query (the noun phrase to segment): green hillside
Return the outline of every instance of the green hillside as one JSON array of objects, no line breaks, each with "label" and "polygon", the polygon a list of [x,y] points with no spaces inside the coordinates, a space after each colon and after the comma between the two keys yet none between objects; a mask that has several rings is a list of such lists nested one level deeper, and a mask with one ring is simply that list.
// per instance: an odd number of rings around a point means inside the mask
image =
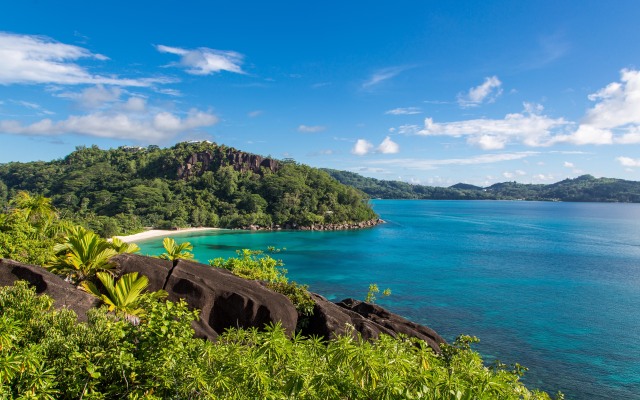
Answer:
[{"label": "green hillside", "polygon": [[182,142],[170,148],[148,147],[123,147],[103,151],[97,147],[79,147],[65,158],[48,162],[10,163],[0,165],[0,205],[18,191],[23,190],[51,198],[54,206],[67,216],[95,230],[104,236],[138,230],[145,226],[168,228],[190,226],[224,227],[229,228],[255,226],[270,228],[279,226],[292,228],[317,224],[334,224],[365,221],[377,217],[366,202],[366,196],[357,190],[340,184],[323,171],[289,161],[283,162],[239,151],[229,147],[208,142]]},{"label": "green hillside", "polygon": [[479,200],[527,200],[550,201],[603,202],[640,202],[640,182],[609,178],[596,178],[590,175],[585,175],[572,179],[567,179],[550,185],[536,184],[523,184],[515,182],[507,182],[499,183],[486,187],[482,187],[461,183],[448,187],[435,187],[409,184],[405,182],[395,181],[387,181],[364,177],[352,172],[325,169],[325,171],[342,183],[357,188],[373,198],[396,199]]}]

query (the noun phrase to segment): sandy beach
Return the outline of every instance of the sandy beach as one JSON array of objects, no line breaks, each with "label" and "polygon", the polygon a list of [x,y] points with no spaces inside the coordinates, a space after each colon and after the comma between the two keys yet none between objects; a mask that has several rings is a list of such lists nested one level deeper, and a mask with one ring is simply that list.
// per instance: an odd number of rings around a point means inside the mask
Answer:
[{"label": "sandy beach", "polygon": [[187,228],[176,230],[161,230],[155,229],[149,230],[131,235],[123,236],[114,236],[127,243],[132,243],[138,241],[158,237],[164,237],[182,233],[203,231],[216,230],[221,228],[215,228],[199,227],[197,228]]}]

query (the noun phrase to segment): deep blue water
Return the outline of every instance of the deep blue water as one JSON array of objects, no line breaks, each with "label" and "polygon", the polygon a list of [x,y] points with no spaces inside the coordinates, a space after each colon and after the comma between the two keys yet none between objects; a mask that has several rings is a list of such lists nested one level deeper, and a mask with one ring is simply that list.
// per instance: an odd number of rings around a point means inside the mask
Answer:
[{"label": "deep blue water", "polygon": [[[265,249],[269,246],[286,247],[278,256],[285,262],[290,278],[333,300],[349,297],[364,298],[370,282],[393,291],[390,297],[378,300],[379,304],[412,320],[430,326],[451,342],[460,333],[475,335],[482,340],[476,347],[488,362],[498,359],[507,364],[517,362],[529,368],[524,380],[529,387],[555,392],[561,390],[571,399],[640,399],[640,204],[564,203],[480,201],[409,201],[379,200],[373,202],[375,209],[387,223],[368,230],[333,232],[272,232],[218,231],[196,236],[192,234],[176,235],[177,241],[191,241],[197,259],[205,263],[211,258],[232,256],[237,248]],[[161,238],[139,243],[146,254],[161,254]]]}]

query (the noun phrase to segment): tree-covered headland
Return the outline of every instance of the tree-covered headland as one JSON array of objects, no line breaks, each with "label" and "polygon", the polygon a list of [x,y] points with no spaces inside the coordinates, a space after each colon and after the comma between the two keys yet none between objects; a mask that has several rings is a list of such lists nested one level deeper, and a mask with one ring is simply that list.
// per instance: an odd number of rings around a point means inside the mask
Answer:
[{"label": "tree-covered headland", "polygon": [[256,226],[264,228],[305,226],[363,222],[376,218],[363,193],[339,183],[323,171],[290,161],[279,161],[242,152],[226,146],[204,141],[195,143],[181,142],[170,148],[124,146],[116,149],[102,150],[96,146],[79,147],[65,158],[48,162],[8,163],[0,165],[0,205],[19,191],[26,191],[32,194],[46,196],[63,215],[70,217],[106,237],[139,230],[144,226],[167,228],[191,226],[202,226],[230,228]]}]

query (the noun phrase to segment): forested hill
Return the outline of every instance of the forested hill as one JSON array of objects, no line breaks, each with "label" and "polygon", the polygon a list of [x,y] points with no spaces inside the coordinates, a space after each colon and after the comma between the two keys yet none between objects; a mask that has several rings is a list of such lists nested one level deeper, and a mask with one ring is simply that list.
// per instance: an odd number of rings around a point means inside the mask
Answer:
[{"label": "forested hill", "polygon": [[572,179],[568,179],[552,184],[524,184],[513,182],[498,183],[487,187],[481,187],[461,183],[448,187],[435,187],[409,184],[405,182],[395,181],[387,181],[364,177],[352,172],[324,169],[332,176],[342,183],[356,188],[364,192],[373,198],[392,199],[484,200],[496,199],[501,200],[529,200],[552,201],[597,202],[640,202],[640,182],[609,178],[596,178],[590,175],[585,175]]},{"label": "forested hill", "polygon": [[51,198],[55,206],[64,214],[106,236],[140,229],[144,226],[163,227],[203,226],[220,227],[274,226],[291,227],[325,224],[355,223],[377,218],[366,201],[366,196],[357,190],[339,183],[323,171],[289,161],[280,161],[242,152],[232,148],[209,142],[183,142],[165,150],[153,145],[145,148],[124,146],[116,149],[102,150],[97,147],[79,147],[65,158],[49,162],[9,163],[0,165],[0,208],[16,191],[23,190]]}]

